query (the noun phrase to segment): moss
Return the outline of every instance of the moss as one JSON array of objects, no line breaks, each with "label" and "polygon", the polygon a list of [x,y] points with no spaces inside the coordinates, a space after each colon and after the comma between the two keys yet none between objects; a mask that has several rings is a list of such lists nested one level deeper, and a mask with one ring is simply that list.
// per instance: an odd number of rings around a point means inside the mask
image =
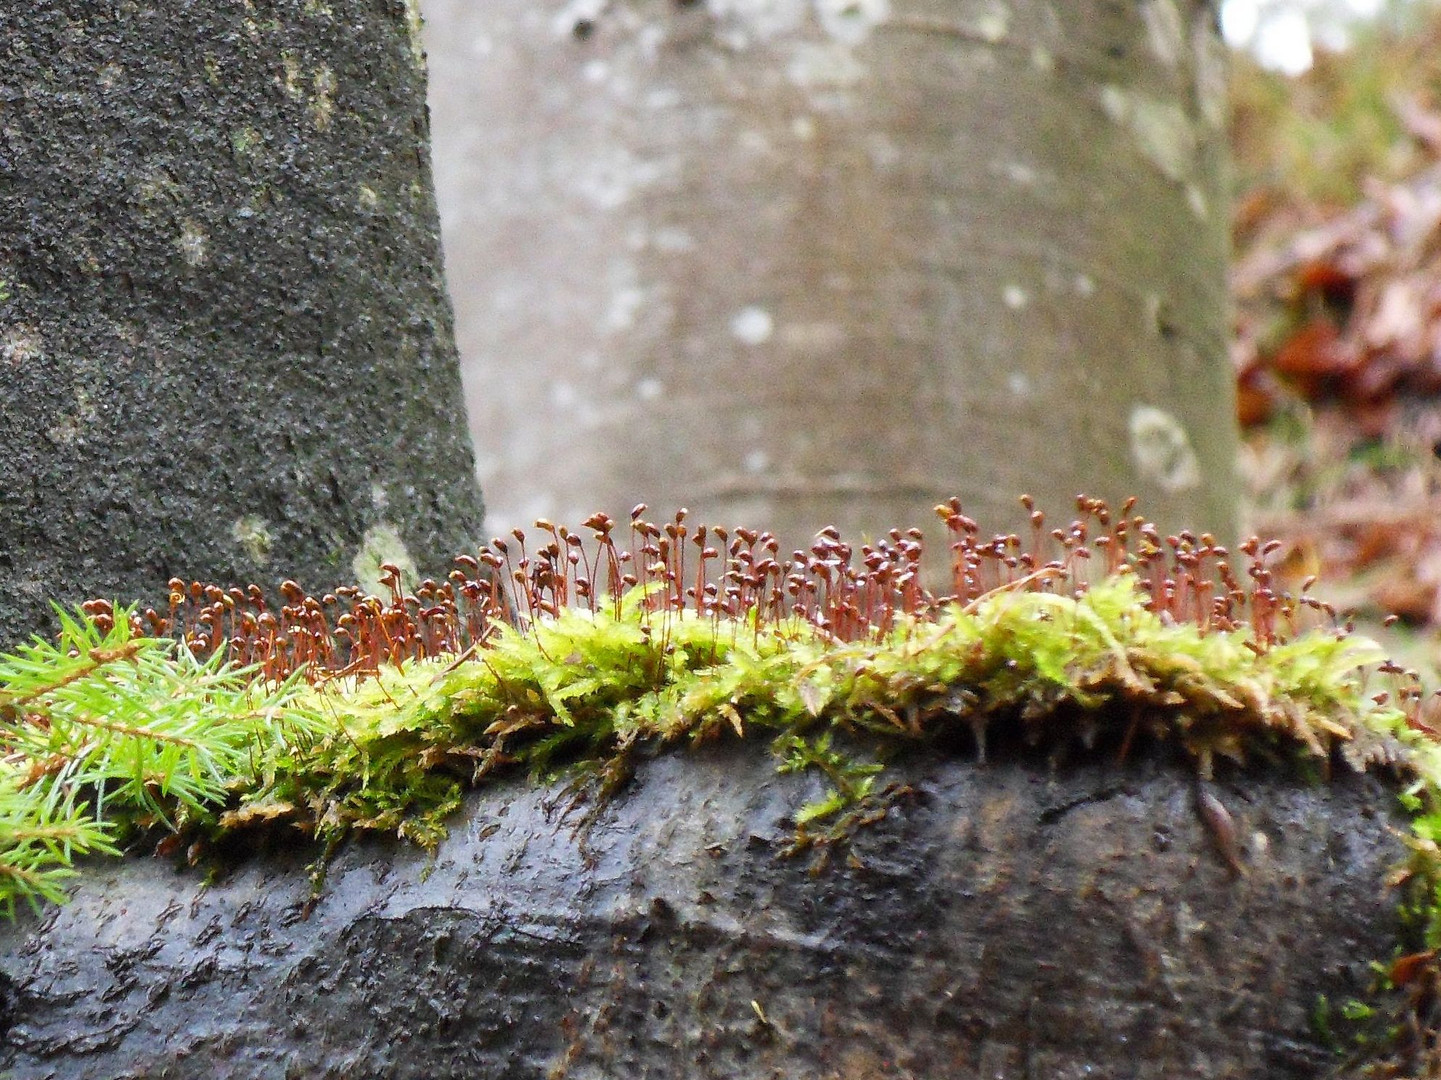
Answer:
[{"label": "moss", "polygon": [[[1243,620],[1233,579],[1227,599],[1206,608],[1207,585],[1160,574],[1154,544],[1127,558],[1106,542],[1112,572],[1089,582],[1073,557],[1039,566],[1007,554],[1016,544],[953,545],[960,588],[949,600],[926,599],[871,551],[867,573],[837,577],[831,553],[850,551],[824,532],[811,565],[829,593],[813,595],[800,574],[773,573],[799,599],[790,607],[765,599],[766,562],[737,557],[758,592],[728,612],[705,582],[704,556],[688,595],[714,598],[686,606],[674,551],[687,540],[679,519],[664,531],[639,522],[641,537],[669,535],[680,544],[639,549],[662,557],[640,567],[609,545],[609,520],[596,515],[600,553],[577,553],[567,578],[558,553],[580,548],[563,529],[540,523],[557,540],[518,565],[531,584],[500,605],[494,578],[486,607],[482,583],[457,570],[450,625],[435,623],[440,587],[425,582],[418,598],[401,590],[402,569],[371,543],[376,592],[391,591],[391,603],[359,594],[339,625],[349,644],[343,656],[326,651],[316,614],[323,605],[287,582],[287,606],[266,632],[222,590],[172,581],[172,624],[150,612],[150,637],[139,620],[98,601],[68,620],[57,644],[37,640],[0,662],[0,724],[11,752],[0,763],[0,900],[61,900],[74,856],[114,850],[126,836],[159,830],[202,843],[253,828],[298,827],[329,852],[350,835],[385,832],[433,848],[467,791],[517,768],[546,779],[567,770],[609,794],[624,784],[637,757],[711,740],[767,740],[781,771],[813,770],[827,780],[825,793],[795,814],[796,848],[829,847],[887,810],[893,762],[910,752],[972,746],[981,759],[996,742],[1134,754],[1144,745],[1180,751],[1206,779],[1223,763],[1277,762],[1308,778],[1335,768],[1388,770],[1413,816],[1412,861],[1396,876],[1411,883],[1403,898],[1427,947],[1441,947],[1441,743],[1418,722],[1418,689],[1370,641],[1321,622],[1285,636],[1274,621],[1308,607],[1270,593],[1262,548],[1249,545],[1255,589]],[[989,551],[1010,576],[983,587],[977,552]],[[591,575],[618,581],[626,565],[647,575],[608,592],[590,588]],[[858,588],[887,582],[884,602],[861,601]],[[973,523],[942,506],[949,525],[970,537]],[[1186,541],[1173,538],[1179,566],[1196,566]],[[453,633],[462,620],[474,629],[468,645]],[[742,532],[750,551],[765,538]]]}]

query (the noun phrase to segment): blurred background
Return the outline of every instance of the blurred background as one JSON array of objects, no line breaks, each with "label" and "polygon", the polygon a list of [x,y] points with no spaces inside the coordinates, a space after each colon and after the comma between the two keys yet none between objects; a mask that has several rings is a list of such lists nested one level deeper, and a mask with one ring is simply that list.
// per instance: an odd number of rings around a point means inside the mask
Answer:
[{"label": "blurred background", "polygon": [[[1321,593],[1356,612],[1367,627],[1393,611],[1403,619],[1394,638],[1411,662],[1427,664],[1441,638],[1441,186],[1441,8],[1429,0],[1225,0],[1221,27],[1231,50],[1234,359],[1242,430],[1246,529],[1284,540],[1284,570],[1296,585],[1315,574]],[[485,304],[525,304],[524,285],[513,295],[479,300],[469,286],[484,255],[470,243],[487,154],[500,152],[463,113],[464,88],[496,45],[455,0],[423,0],[429,53],[436,184],[481,479],[494,533],[544,514],[577,520],[590,508],[569,505],[526,482],[527,443],[515,433],[577,405],[555,397],[585,394],[580,388],[553,387],[530,408],[533,392],[497,400],[479,369],[488,350]],[[608,197],[604,141],[585,149],[598,164],[593,186],[596,199]],[[582,21],[609,6],[602,0],[573,0],[563,14]],[[764,311],[730,329],[740,337],[768,334]],[[645,297],[636,292],[632,310],[612,313],[623,322],[643,310]],[[557,275],[598,273],[586,266],[556,266]],[[626,282],[614,282],[616,296],[627,296]]]}]

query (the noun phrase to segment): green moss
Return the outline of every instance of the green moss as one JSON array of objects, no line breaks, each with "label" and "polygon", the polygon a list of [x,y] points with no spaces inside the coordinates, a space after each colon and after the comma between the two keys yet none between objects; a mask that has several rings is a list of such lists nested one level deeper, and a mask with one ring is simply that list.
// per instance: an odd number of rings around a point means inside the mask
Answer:
[{"label": "green moss", "polygon": [[[299,828],[318,842],[317,873],[337,844],[359,833],[391,834],[433,848],[467,791],[518,769],[543,780],[569,770],[610,794],[626,781],[637,758],[708,740],[766,740],[781,772],[811,771],[827,781],[824,794],[795,813],[796,848],[835,843],[886,811],[892,763],[909,750],[973,745],[981,759],[997,743],[1139,752],[1141,742],[1182,752],[1205,778],[1224,760],[1280,763],[1309,778],[1336,766],[1389,771],[1414,822],[1402,909],[1430,948],[1441,947],[1441,743],[1410,718],[1418,692],[1370,641],[1325,628],[1259,639],[1246,622],[1208,628],[1156,612],[1153,592],[1129,569],[1070,595],[1047,591],[1057,578],[1048,568],[951,604],[900,614],[849,642],[801,615],[736,618],[665,607],[666,583],[657,579],[584,607],[559,607],[516,625],[494,623],[470,648],[380,666],[368,678],[302,667],[283,682],[193,652],[169,637],[147,637],[102,605],[65,620],[58,642],[37,640],[0,660],[0,732],[8,747],[0,763],[0,904],[62,902],[77,856],[118,853],[132,837],[167,833],[202,843],[256,828]],[[1342,1020],[1363,1027],[1391,1024],[1394,1011],[1365,1005],[1322,1017],[1329,1032]]]},{"label": "green moss", "polygon": [[[330,846],[355,832],[386,832],[434,846],[466,790],[507,768],[548,775],[563,765],[585,763],[613,782],[635,755],[708,739],[769,739],[781,769],[817,769],[832,788],[797,816],[802,840],[814,840],[885,790],[885,762],[906,748],[966,738],[1048,745],[1145,738],[1184,749],[1206,776],[1216,760],[1288,759],[1299,767],[1340,757],[1359,770],[1381,763],[1402,771],[1416,819],[1417,871],[1431,881],[1441,835],[1441,750],[1410,728],[1402,709],[1367,695],[1365,669],[1383,659],[1374,643],[1318,629],[1262,650],[1245,630],[1209,632],[1150,613],[1132,575],[1120,575],[1078,597],[1000,590],[925,618],[903,618],[880,639],[846,644],[797,619],[771,626],[649,609],[640,591],[606,612],[566,609],[522,631],[506,626],[482,649],[382,667],[377,677],[267,686],[213,660],[202,665],[168,639],[135,637],[124,619],[103,635],[91,619],[71,619],[59,644],[36,642],[0,663],[0,715],[11,750],[0,771],[0,898],[58,898],[58,889],[35,881],[63,879],[73,854],[99,849],[130,829],[160,824],[217,834],[279,821],[299,826]],[[28,848],[21,843],[59,811],[92,816],[89,838]],[[1427,933],[1441,942],[1434,904]]]}]

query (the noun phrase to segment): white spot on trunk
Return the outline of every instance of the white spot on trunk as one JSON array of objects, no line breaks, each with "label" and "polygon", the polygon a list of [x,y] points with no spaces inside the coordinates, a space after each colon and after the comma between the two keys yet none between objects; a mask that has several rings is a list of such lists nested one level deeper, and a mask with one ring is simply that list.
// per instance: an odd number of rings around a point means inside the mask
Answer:
[{"label": "white spot on trunk", "polygon": [[639,381],[636,385],[635,390],[637,398],[644,402],[652,402],[661,398],[664,393],[664,385],[660,379],[653,377],[648,377]]},{"label": "white spot on trunk", "polygon": [[647,294],[645,289],[638,287],[626,287],[620,289],[613,294],[605,316],[604,325],[605,330],[612,332],[628,330],[634,326],[636,315],[643,305]]},{"label": "white spot on trunk", "polygon": [[817,16],[824,30],[837,40],[847,45],[858,45],[867,38],[874,27],[889,17],[889,0],[815,0]]},{"label": "white spot on trunk", "polygon": [[1199,463],[1186,430],[1170,412],[1148,405],[1136,405],[1132,410],[1129,423],[1130,444],[1133,460],[1140,475],[1156,484],[1169,494],[1192,489],[1200,483]]},{"label": "white spot on trunk", "polygon": [[797,116],[792,122],[791,129],[794,136],[803,141],[808,141],[816,135],[816,126],[814,121],[810,116]]},{"label": "white spot on trunk", "polygon": [[231,532],[232,538],[243,550],[248,558],[255,564],[264,565],[269,561],[273,540],[268,524],[264,519],[256,515],[244,515],[233,522]]},{"label": "white spot on trunk", "polygon": [[1101,105],[1108,116],[1116,123],[1129,129],[1139,150],[1169,179],[1179,182],[1186,180],[1193,172],[1196,149],[1196,134],[1188,117],[1178,104],[1131,93],[1116,85],[1106,85],[1100,92]]},{"label": "white spot on trunk", "polygon": [[1208,204],[1204,194],[1197,184],[1186,184],[1186,196],[1188,205],[1195,216],[1203,220],[1208,217]]},{"label": "white spot on trunk", "polygon": [[1089,275],[1082,273],[1078,273],[1074,279],[1073,286],[1076,294],[1083,297],[1088,297],[1094,294],[1096,286],[1094,281]]},{"label": "white spot on trunk", "polygon": [[581,69],[582,78],[588,83],[596,85],[604,82],[610,73],[610,66],[606,61],[599,59],[594,59],[585,63]]},{"label": "white spot on trunk", "polygon": [[336,80],[332,69],[323,64],[317,67],[312,77],[313,95],[309,108],[314,126],[319,131],[327,130],[333,111],[333,97],[336,87]]},{"label": "white spot on trunk", "polygon": [[40,335],[27,326],[13,326],[6,330],[0,340],[0,357],[12,365],[19,366],[42,357],[42,343]]},{"label": "white spot on trunk", "polygon": [[1173,0],[1150,0],[1142,5],[1141,13],[1147,29],[1150,47],[1154,55],[1164,64],[1173,67],[1179,63],[1186,49],[1186,37],[1183,19]]},{"label": "white spot on trunk", "polygon": [[407,587],[413,587],[418,576],[416,566],[397,528],[383,519],[367,529],[351,564],[356,584],[368,593],[378,595],[386,588],[382,580],[381,565],[387,563],[397,566]]},{"label": "white spot on trunk", "polygon": [[1013,310],[1021,310],[1027,306],[1030,298],[1028,291],[1015,283],[1006,285],[1002,292],[1003,300],[1007,307]]},{"label": "white spot on trunk", "polygon": [[374,211],[378,204],[378,194],[374,189],[365,184],[359,184],[358,188],[357,201],[361,209],[367,211]]},{"label": "white spot on trunk", "polygon": [[1201,114],[1207,125],[1218,132],[1224,129],[1229,116],[1229,104],[1227,84],[1228,56],[1225,43],[1203,23],[1198,22],[1194,35],[1195,72],[1196,90]]},{"label": "white spot on trunk", "polygon": [[750,346],[759,346],[771,338],[774,331],[774,320],[769,312],[759,306],[748,306],[737,312],[730,322],[730,329],[733,336],[744,344]]},{"label": "white spot on trunk", "polygon": [[183,222],[181,233],[176,242],[182,257],[186,264],[192,267],[199,267],[207,261],[207,235],[195,222]]},{"label": "white spot on trunk", "polygon": [[1055,62],[1053,54],[1042,46],[1036,45],[1031,48],[1030,57],[1032,65],[1035,69],[1044,73],[1048,73],[1054,70]]},{"label": "white spot on trunk", "polygon": [[1013,182],[1026,186],[1034,185],[1037,178],[1035,171],[1021,162],[1011,161],[1005,163],[1002,167],[1004,174]]},{"label": "white spot on trunk", "polygon": [[1010,25],[1010,10],[997,0],[993,0],[975,18],[973,23],[975,31],[982,39],[991,44],[998,44],[1006,38]]},{"label": "white spot on trunk", "polygon": [[771,38],[795,31],[804,23],[809,7],[807,0],[710,0],[708,8],[719,23],[728,24],[741,33],[729,35],[743,47],[752,40]]},{"label": "white spot on trunk", "polygon": [[609,0],[570,0],[552,17],[551,28],[556,36],[565,37],[574,34],[578,25],[593,23],[608,6]]},{"label": "white spot on trunk", "polygon": [[658,251],[666,253],[684,253],[694,249],[695,243],[690,234],[681,228],[673,227],[662,227],[655,232],[652,241],[654,248]]},{"label": "white spot on trunk", "polygon": [[744,459],[744,467],[746,471],[753,474],[765,471],[770,464],[770,459],[765,451],[757,449],[748,453]]},{"label": "white spot on trunk", "polygon": [[796,46],[787,69],[787,76],[794,85],[804,88],[844,88],[854,86],[864,78],[867,69],[854,56],[850,48],[840,43],[826,44],[802,43]]},{"label": "white spot on trunk", "polygon": [[1013,395],[1023,398],[1028,397],[1031,391],[1031,382],[1028,376],[1022,372],[1013,372],[1008,376],[1007,383],[1008,388]]}]

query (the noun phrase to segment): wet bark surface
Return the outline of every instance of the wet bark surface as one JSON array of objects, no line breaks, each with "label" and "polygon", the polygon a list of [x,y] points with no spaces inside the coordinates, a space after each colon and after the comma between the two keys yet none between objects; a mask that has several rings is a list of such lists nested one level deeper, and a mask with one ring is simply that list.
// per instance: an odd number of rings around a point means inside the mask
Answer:
[{"label": "wet bark surface", "polygon": [[424,66],[401,0],[259,0],[246,4],[136,3],[125,0],[29,0],[0,7],[0,350],[0,643],[41,629],[51,599],[68,603],[95,595],[163,602],[169,576],[273,586],[288,576],[319,592],[354,579],[356,555],[367,542],[402,563],[395,541],[432,574],[478,536],[481,511],[443,282],[429,162]]},{"label": "wet bark surface", "polygon": [[1309,1031],[1318,994],[1339,1002],[1364,991],[1368,961],[1388,955],[1396,940],[1395,902],[1382,881],[1399,854],[1395,793],[1374,779],[1344,775],[1315,786],[1264,773],[1224,778],[1211,789],[1234,820],[1239,875],[1198,815],[1191,772],[1167,763],[970,762],[925,756],[900,767],[913,791],[824,868],[780,853],[793,835],[787,816],[821,789],[810,777],[780,776],[759,749],[665,756],[642,766],[636,783],[587,823],[560,789],[511,784],[473,798],[436,857],[376,842],[349,847],[332,867],[324,895],[307,916],[302,854],[251,855],[212,888],[156,859],[88,866],[71,905],[0,930],[5,1009],[0,1068],[15,1078],[219,1077],[754,1078],[1283,1078],[1319,1077],[1333,1059]]}]

